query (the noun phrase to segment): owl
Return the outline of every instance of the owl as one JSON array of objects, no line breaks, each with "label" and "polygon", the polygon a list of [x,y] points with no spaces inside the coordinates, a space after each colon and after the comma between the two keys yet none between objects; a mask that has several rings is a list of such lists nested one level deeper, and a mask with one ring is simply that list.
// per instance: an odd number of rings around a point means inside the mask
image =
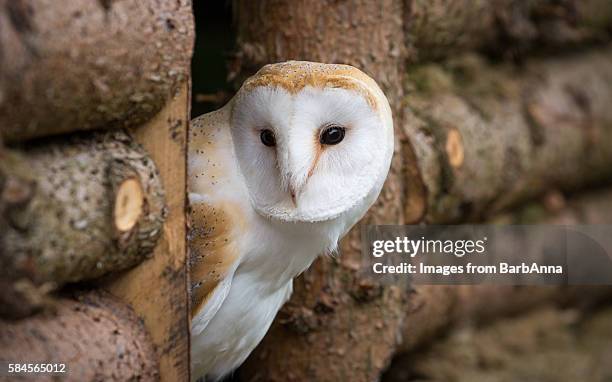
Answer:
[{"label": "owl", "polygon": [[387,99],[373,79],[352,66],[297,61],[266,65],[245,82],[230,102],[221,109],[194,119],[191,124],[188,157],[188,184],[191,209],[189,238],[191,291],[191,354],[193,379],[218,380],[239,366],[263,338],[278,311],[291,295],[293,279],[310,266],[317,256],[334,251],[340,238],[363,216],[379,195],[390,166],[394,143],[392,115]]}]

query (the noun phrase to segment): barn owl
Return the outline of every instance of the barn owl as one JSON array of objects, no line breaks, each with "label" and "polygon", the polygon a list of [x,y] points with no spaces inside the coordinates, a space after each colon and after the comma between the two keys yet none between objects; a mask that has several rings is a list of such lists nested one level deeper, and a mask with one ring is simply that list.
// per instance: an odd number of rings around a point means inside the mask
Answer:
[{"label": "barn owl", "polygon": [[191,124],[188,159],[188,180],[191,209],[189,246],[192,306],[191,337],[192,377],[217,380],[238,367],[263,338],[278,311],[291,294],[293,278],[308,268],[317,255],[334,251],[340,238],[363,216],[378,196],[389,170],[393,149],[393,121],[388,101],[374,80],[353,66],[291,61],[265,66],[246,81],[231,101],[221,109],[194,119]]}]

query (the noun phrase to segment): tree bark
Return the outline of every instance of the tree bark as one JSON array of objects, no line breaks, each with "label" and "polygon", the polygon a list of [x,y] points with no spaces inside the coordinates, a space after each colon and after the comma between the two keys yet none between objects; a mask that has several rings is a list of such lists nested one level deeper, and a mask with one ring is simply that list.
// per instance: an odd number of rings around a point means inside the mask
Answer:
[{"label": "tree bark", "polygon": [[0,133],[8,142],[78,130],[134,126],[141,124],[155,115],[188,77],[194,36],[193,19],[190,0],[145,1],[83,0],[60,2],[52,0],[0,0]]},{"label": "tree bark", "polygon": [[67,372],[58,376],[31,374],[22,380],[53,381],[59,378],[63,381],[159,381],[158,362],[153,345],[142,323],[130,308],[114,299],[110,295],[99,292],[93,292],[73,298],[62,298],[55,303],[53,312],[49,311],[18,321],[0,321],[0,358],[13,363],[65,363]]},{"label": "tree bark", "polygon": [[[341,243],[340,254],[338,261],[319,260],[296,282],[293,296],[262,343],[243,367],[241,374],[248,380],[286,381],[295,380],[335,381],[339,380],[372,381],[386,365],[393,353],[403,314],[402,302],[405,296],[401,286],[384,286],[363,278],[357,273],[361,259],[360,244],[360,227],[355,227]],[[392,106],[396,126],[401,126],[400,119],[404,54],[404,40],[402,23],[403,3],[399,0],[342,2],[332,1],[296,1],[256,2],[240,0],[235,2],[238,48],[231,74],[237,84],[264,64],[292,59],[349,64],[359,68],[374,78],[384,91]],[[409,146],[402,146],[399,134],[396,140],[396,152],[386,184],[376,204],[360,224],[399,224],[403,222],[402,211],[403,187],[401,182],[403,167],[401,158],[412,155]]]},{"label": "tree bark", "polygon": [[89,279],[133,266],[151,254],[161,231],[165,213],[164,194],[156,168],[145,152],[122,132],[104,133],[28,145],[23,152],[5,151],[0,162],[0,209],[8,226],[0,234],[2,253],[0,271],[2,314],[27,314],[40,303],[45,291],[53,290],[66,283]]},{"label": "tree bark", "polygon": [[[540,306],[544,303],[554,303],[560,306],[572,306],[586,308],[612,298],[612,288],[608,286],[516,286],[494,285],[454,285],[450,286],[428,285],[414,286],[408,314],[404,323],[400,352],[413,350],[424,343],[433,339],[442,332],[452,326],[459,326],[468,322],[486,322],[500,317],[512,315]],[[518,209],[514,212],[495,217],[495,224],[544,224],[548,225],[607,224],[612,223],[612,190],[604,190],[583,195],[572,200],[562,209],[552,212],[540,203],[534,203]]]},{"label": "tree bark", "polygon": [[612,48],[596,52],[584,53],[557,59],[533,60],[523,68],[489,66],[472,55],[456,60],[446,66],[432,65],[411,68],[408,73],[404,130],[415,148],[418,173],[406,175],[405,183],[417,182],[425,185],[422,194],[408,194],[405,213],[408,222],[444,223],[483,219],[511,206],[552,189],[573,190],[609,181],[612,177],[612,118],[612,88],[606,85],[612,81]]},{"label": "tree bark", "polygon": [[431,1],[405,0],[406,6],[405,18],[406,40],[410,62],[420,62],[451,57],[455,54],[471,50],[484,50],[496,55],[508,56],[512,58],[522,55],[527,51],[547,49],[565,49],[587,43],[595,43],[609,41],[612,34],[612,4],[604,0],[569,0],[563,1],[541,0],[530,1],[514,0],[435,0]]}]

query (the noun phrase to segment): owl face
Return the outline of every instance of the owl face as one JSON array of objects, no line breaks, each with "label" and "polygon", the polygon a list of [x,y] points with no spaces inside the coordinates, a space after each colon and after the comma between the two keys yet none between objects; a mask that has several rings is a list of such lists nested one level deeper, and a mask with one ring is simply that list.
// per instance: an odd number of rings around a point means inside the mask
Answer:
[{"label": "owl face", "polygon": [[391,114],[388,102],[374,81],[358,70],[348,66],[298,62],[290,62],[266,66],[244,84],[234,100],[231,118],[231,131],[240,170],[244,178],[255,210],[264,216],[285,221],[301,221],[314,222],[332,219],[349,210],[373,192],[378,192],[387,174],[393,149],[393,133]]}]

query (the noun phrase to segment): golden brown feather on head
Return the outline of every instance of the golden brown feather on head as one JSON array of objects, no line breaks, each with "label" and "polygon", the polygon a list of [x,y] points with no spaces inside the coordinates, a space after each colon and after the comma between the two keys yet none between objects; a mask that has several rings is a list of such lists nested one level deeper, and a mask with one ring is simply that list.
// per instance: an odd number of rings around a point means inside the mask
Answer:
[{"label": "golden brown feather on head", "polygon": [[262,86],[279,86],[294,95],[308,85],[317,88],[339,88],[354,91],[362,95],[375,111],[378,107],[377,102],[374,94],[368,89],[377,86],[373,80],[360,70],[351,66],[340,64],[326,64],[304,61],[290,61],[286,62],[265,65],[253,76],[245,81],[243,85],[243,90],[250,90]]}]

